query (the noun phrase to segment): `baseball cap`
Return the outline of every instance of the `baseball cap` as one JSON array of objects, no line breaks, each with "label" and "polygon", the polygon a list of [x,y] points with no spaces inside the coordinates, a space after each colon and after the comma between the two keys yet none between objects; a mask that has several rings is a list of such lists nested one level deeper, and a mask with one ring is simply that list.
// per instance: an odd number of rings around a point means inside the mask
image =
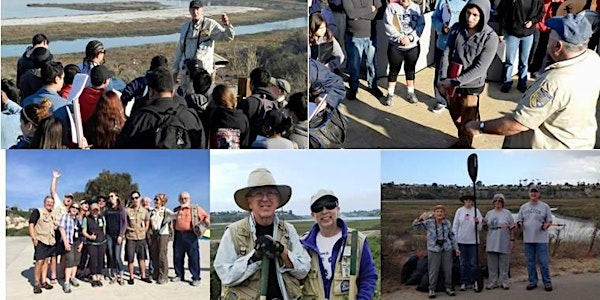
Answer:
[{"label": "baseball cap", "polygon": [[99,203],[92,203],[90,207],[90,210],[98,209],[99,210],[100,208],[98,204]]},{"label": "baseball cap", "polygon": [[529,191],[541,191],[540,187],[541,186],[534,184],[529,187]]},{"label": "baseball cap", "polygon": [[279,78],[271,77],[270,82],[270,83],[286,93],[287,94],[289,94],[291,91],[291,86],[287,80]]},{"label": "baseball cap", "polygon": [[315,194],[311,196],[310,203],[311,205],[318,201],[319,200],[325,198],[330,198],[336,200],[334,201],[338,201],[338,198],[337,198],[332,190],[324,189],[319,189]]},{"label": "baseball cap", "polygon": [[84,199],[80,201],[79,204],[79,205],[88,204],[89,204],[89,201],[85,199]]},{"label": "baseball cap", "polygon": [[32,52],[30,57],[31,57],[33,64],[36,68],[40,68],[43,64],[47,62],[52,61],[53,57],[53,56],[47,48],[43,47],[36,47]]},{"label": "baseball cap", "polygon": [[591,25],[585,17],[585,15],[581,14],[574,15],[572,14],[568,14],[563,17],[554,17],[547,20],[545,24],[552,29],[555,30],[562,40],[575,45],[578,45],[588,40],[593,34],[592,30]]},{"label": "baseball cap", "polygon": [[114,73],[107,68],[106,66],[102,65],[98,65],[93,68],[90,75],[90,79],[93,86],[98,86],[102,84],[105,80],[110,78],[114,76]]},{"label": "baseball cap", "polygon": [[64,198],[70,197],[69,198],[73,199],[74,197],[72,193],[68,193],[64,195]]},{"label": "baseball cap", "polygon": [[195,1],[190,1],[189,8],[194,8],[199,7],[199,8],[203,7],[203,5],[202,1],[198,0],[193,0]]}]

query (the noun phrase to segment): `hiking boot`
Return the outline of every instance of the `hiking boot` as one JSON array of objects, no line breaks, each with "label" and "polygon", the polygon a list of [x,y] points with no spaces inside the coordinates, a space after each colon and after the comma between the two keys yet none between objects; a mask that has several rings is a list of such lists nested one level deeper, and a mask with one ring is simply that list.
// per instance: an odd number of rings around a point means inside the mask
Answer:
[{"label": "hiking boot", "polygon": [[129,285],[133,285],[134,284],[134,280],[135,279],[131,278],[127,280],[127,282]]},{"label": "hiking boot", "polygon": [[103,285],[102,281],[98,280],[96,285],[99,287],[102,287]]},{"label": "hiking boot", "polygon": [[79,285],[79,283],[77,279],[75,278],[73,278],[69,280],[70,285],[75,286],[73,287],[78,287]]},{"label": "hiking boot", "polygon": [[65,282],[63,286],[63,291],[66,293],[71,293],[71,288],[69,283]]},{"label": "hiking boot", "polygon": [[446,288],[445,291],[447,295],[451,296],[455,296],[455,292],[453,288]]},{"label": "hiking boot", "polygon": [[491,283],[487,285],[486,288],[488,290],[494,289],[500,287],[496,284]]},{"label": "hiking boot", "polygon": [[551,284],[545,284],[544,288],[546,292],[547,290],[548,292],[553,290],[553,288]]},{"label": "hiking boot", "polygon": [[432,108],[432,112],[436,113],[440,113],[446,108],[446,104],[444,103],[439,102],[437,103],[436,104],[434,108]]},{"label": "hiking boot", "polygon": [[384,105],[386,106],[390,106],[392,105],[392,101],[394,96],[393,94],[388,94],[388,97],[387,95],[385,102],[384,100]]},{"label": "hiking boot", "polygon": [[461,284],[460,289],[459,287],[460,291],[466,291],[466,289],[467,289],[465,284]]},{"label": "hiking boot", "polygon": [[45,282],[40,286],[43,288],[49,290],[53,289],[53,286],[47,282]]},{"label": "hiking boot", "polygon": [[380,98],[384,96],[384,95],[378,87],[373,87],[368,89],[369,93],[370,93],[377,98]]},{"label": "hiking boot", "polygon": [[175,277],[171,279],[171,282],[179,282],[183,280],[179,277]]},{"label": "hiking boot", "polygon": [[512,86],[512,82],[506,82],[508,83],[504,83],[501,87],[500,91],[503,93],[508,93],[510,90]]},{"label": "hiking boot", "polygon": [[163,279],[159,279],[155,282],[157,282],[157,284],[166,284],[167,282],[167,280]]},{"label": "hiking boot", "polygon": [[529,283],[526,287],[527,290],[532,290],[536,288],[537,288],[537,284]]},{"label": "hiking boot", "polygon": [[429,294],[428,298],[429,298],[431,299],[436,298],[436,294],[434,290],[429,290]]},{"label": "hiking boot", "polygon": [[419,101],[415,93],[410,93],[410,91],[407,95],[407,99],[409,103],[414,104],[419,102]]},{"label": "hiking boot", "polygon": [[196,286],[195,287],[200,285],[200,280],[193,280],[191,284],[192,286]]},{"label": "hiking boot", "polygon": [[39,294],[42,293],[42,290],[40,285],[35,285],[33,289],[33,293],[35,294]]},{"label": "hiking boot", "polygon": [[504,283],[501,285],[502,289],[506,290],[510,289],[510,286],[508,284]]},{"label": "hiking boot", "polygon": [[355,89],[351,89],[347,92],[346,97],[346,99],[351,100],[356,100],[357,90]]}]

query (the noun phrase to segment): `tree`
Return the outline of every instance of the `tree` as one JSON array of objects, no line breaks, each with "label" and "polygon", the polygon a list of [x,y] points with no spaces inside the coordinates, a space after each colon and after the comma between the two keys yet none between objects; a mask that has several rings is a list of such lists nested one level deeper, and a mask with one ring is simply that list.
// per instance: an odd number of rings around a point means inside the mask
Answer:
[{"label": "tree", "polygon": [[111,192],[116,192],[121,200],[125,200],[123,204],[127,204],[129,194],[133,191],[139,190],[138,184],[132,182],[132,176],[128,173],[112,173],[108,170],[104,170],[99,173],[97,178],[90,180],[86,183],[85,191],[82,195],[90,199],[101,195],[106,196]]},{"label": "tree", "polygon": [[437,188],[438,186],[438,185],[435,181],[433,184],[432,182],[432,187]]},{"label": "tree", "polygon": [[482,187],[483,185],[482,181],[480,180],[476,182],[476,186],[478,187]]}]

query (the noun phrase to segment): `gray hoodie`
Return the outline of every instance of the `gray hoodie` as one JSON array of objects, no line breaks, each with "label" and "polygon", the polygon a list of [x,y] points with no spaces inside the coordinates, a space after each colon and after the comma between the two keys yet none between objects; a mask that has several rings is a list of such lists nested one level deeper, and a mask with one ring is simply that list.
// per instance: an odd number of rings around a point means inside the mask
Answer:
[{"label": "gray hoodie", "polygon": [[[488,0],[470,0],[461,12],[458,22],[452,26],[448,39],[448,43],[441,60],[440,75],[440,79],[447,79],[447,72],[450,62],[455,62],[463,65],[461,74],[452,83],[452,85],[461,88],[478,88],[484,86],[488,69],[495,57],[498,45],[498,36],[491,27],[487,24],[489,19],[490,3]],[[469,38],[466,26],[466,10],[474,6],[478,7],[481,17],[477,27],[477,32]]]}]

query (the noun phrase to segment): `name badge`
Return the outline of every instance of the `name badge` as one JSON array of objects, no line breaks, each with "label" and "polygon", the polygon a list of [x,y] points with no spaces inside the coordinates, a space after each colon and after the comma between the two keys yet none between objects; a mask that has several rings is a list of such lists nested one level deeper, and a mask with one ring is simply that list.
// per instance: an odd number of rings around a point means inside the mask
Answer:
[{"label": "name badge", "polygon": [[340,284],[340,289],[341,293],[349,293],[350,286],[349,281],[350,280],[343,280]]}]

